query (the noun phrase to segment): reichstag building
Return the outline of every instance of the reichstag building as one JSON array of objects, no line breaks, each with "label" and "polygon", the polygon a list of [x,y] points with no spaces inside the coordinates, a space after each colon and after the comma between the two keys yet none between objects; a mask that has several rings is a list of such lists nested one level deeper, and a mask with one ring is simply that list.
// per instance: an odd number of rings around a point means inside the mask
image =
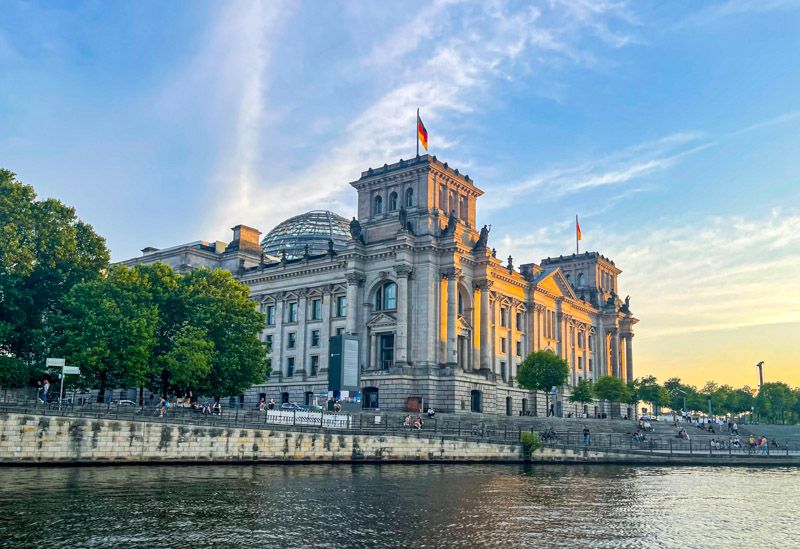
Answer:
[{"label": "reichstag building", "polygon": [[[273,369],[269,379],[247,391],[246,399],[255,404],[262,397],[280,402],[312,403],[327,392],[329,337],[344,333],[359,337],[362,407],[404,411],[421,403],[441,411],[496,414],[545,413],[545,396],[519,388],[515,377],[522,359],[533,350],[549,349],[569,362],[570,373],[565,393],[580,380],[612,375],[628,381],[633,378],[633,326],[637,321],[629,309],[629,299],[619,299],[618,270],[613,261],[596,252],[566,255],[518,265],[497,258],[489,240],[489,230],[476,225],[476,203],[483,192],[464,174],[431,156],[426,155],[365,171],[352,185],[358,193],[357,218],[347,219],[328,211],[311,211],[280,223],[261,240],[260,231],[240,224],[233,228],[233,240],[228,243],[199,241],[166,249],[145,248],[141,257],[122,262],[127,265],[163,261],[181,273],[196,268],[226,268],[250,288],[251,295],[267,318],[263,336],[269,345]],[[594,414],[597,407],[569,404],[561,392],[555,398],[555,413]]]}]

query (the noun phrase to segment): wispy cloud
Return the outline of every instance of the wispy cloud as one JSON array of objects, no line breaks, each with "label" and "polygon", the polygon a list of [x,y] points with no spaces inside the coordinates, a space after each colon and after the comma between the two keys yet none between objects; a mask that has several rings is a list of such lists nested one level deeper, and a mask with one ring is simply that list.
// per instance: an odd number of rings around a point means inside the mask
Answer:
[{"label": "wispy cloud", "polygon": [[[422,105],[426,123],[431,127],[446,123],[448,116],[473,112],[487,98],[487,92],[493,84],[513,77],[513,68],[529,67],[533,58],[541,62],[552,59],[579,65],[591,63],[589,51],[582,45],[587,35],[594,36],[600,18],[620,18],[625,5],[610,3],[584,7],[577,18],[574,10],[557,3],[545,11],[531,7],[512,12],[501,2],[454,5],[447,1],[439,1],[408,23],[407,28],[423,29],[412,32],[393,34],[373,47],[365,57],[352,62],[353,70],[368,70],[381,77],[382,91],[351,118],[350,122],[320,155],[310,161],[306,170],[292,177],[290,181],[266,181],[270,174],[262,173],[258,203],[239,204],[238,218],[261,223],[266,219],[278,221],[291,214],[325,203],[346,213],[353,210],[352,197],[342,197],[348,182],[368,166],[412,155],[414,118],[415,107]],[[210,223],[216,231],[229,221],[218,215]],[[444,138],[444,146],[452,142]]]},{"label": "wispy cloud", "polygon": [[715,24],[726,18],[734,16],[753,15],[779,11],[784,11],[800,9],[800,0],[727,0],[707,5],[697,12],[686,17],[679,26],[683,27]]},{"label": "wispy cloud", "polygon": [[597,187],[622,186],[636,182],[641,189],[641,181],[654,174],[668,170],[689,156],[747,134],[779,125],[800,122],[800,112],[792,111],[728,132],[714,135],[706,132],[692,131],[673,133],[659,139],[637,144],[603,157],[552,167],[532,175],[521,182],[503,185],[503,193],[493,193],[485,198],[482,207],[492,210],[508,207],[521,197],[536,193],[544,200],[552,201],[574,193]]}]

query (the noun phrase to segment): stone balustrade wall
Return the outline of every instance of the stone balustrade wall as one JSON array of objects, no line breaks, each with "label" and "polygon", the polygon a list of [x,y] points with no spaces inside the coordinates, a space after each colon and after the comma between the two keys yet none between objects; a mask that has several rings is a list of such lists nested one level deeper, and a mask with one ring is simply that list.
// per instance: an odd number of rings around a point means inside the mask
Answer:
[{"label": "stone balustrade wall", "polygon": [[521,446],[470,442],[432,437],[425,438],[355,434],[293,432],[284,430],[221,428],[163,423],[89,419],[4,413],[0,415],[0,463],[215,462],[237,462],[402,461],[475,461],[517,462],[522,460]]}]

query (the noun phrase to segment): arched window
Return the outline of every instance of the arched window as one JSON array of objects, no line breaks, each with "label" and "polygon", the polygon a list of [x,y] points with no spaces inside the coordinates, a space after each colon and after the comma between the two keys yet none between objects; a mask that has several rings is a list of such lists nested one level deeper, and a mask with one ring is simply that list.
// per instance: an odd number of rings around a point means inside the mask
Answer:
[{"label": "arched window", "polygon": [[397,193],[393,191],[389,196],[388,207],[388,211],[392,211],[397,210],[398,206],[398,195]]},{"label": "arched window", "polygon": [[375,296],[375,310],[391,310],[396,309],[396,291],[397,287],[394,282],[387,282],[378,289]]},{"label": "arched window", "polygon": [[373,213],[374,215],[378,215],[382,213],[382,196],[379,195],[375,197],[374,202],[374,209]]},{"label": "arched window", "polygon": [[465,221],[468,220],[469,211],[468,208],[468,198],[466,197],[462,197],[461,199],[460,212],[460,218]]},{"label": "arched window", "polygon": [[412,188],[408,188],[405,193],[405,208],[409,208],[413,206],[413,190]]},{"label": "arched window", "polygon": [[580,287],[584,287],[585,285],[585,277],[584,273],[579,273],[578,275],[578,279],[577,279],[579,288]]}]

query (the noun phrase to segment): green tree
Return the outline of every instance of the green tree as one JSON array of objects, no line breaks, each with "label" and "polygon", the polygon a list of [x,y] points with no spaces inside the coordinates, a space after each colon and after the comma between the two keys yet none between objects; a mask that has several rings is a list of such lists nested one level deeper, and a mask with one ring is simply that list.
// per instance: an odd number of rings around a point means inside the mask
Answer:
[{"label": "green tree", "polygon": [[653,413],[658,414],[660,407],[670,404],[670,396],[666,389],[659,384],[654,376],[647,376],[642,378],[637,379],[635,383],[635,390],[639,401],[651,403],[653,407]]},{"label": "green tree", "polygon": [[785,413],[791,411],[795,403],[795,396],[791,389],[787,384],[780,382],[764,383],[760,388],[755,400],[755,407],[761,418],[776,423],[785,423]]},{"label": "green tree", "polygon": [[530,390],[543,391],[546,396],[546,407],[549,412],[549,393],[552,387],[560,387],[566,382],[569,372],[569,367],[567,362],[548,350],[541,350],[529,354],[523,361],[519,368],[517,377],[520,387]]},{"label": "green tree", "polygon": [[572,393],[569,398],[569,402],[575,403],[588,404],[594,401],[593,391],[591,382],[586,380],[579,380],[576,386],[572,389]]},{"label": "green tree", "polygon": [[[593,386],[594,394],[598,399],[612,402],[626,403],[630,401],[631,396],[630,391],[626,383],[622,380],[614,376],[603,376],[594,382]],[[613,408],[612,413],[613,416]]]},{"label": "green tree", "polygon": [[59,312],[62,297],[77,283],[96,279],[107,264],[109,257],[104,240],[95,233],[91,226],[77,219],[74,209],[54,199],[37,201],[33,188],[18,181],[14,173],[0,168],[0,267],[0,354],[16,357],[31,367],[35,365],[42,366],[51,342],[50,319]]},{"label": "green tree", "polygon": [[23,387],[30,383],[31,379],[35,374],[35,370],[16,357],[0,355],[0,388],[6,389]]},{"label": "green tree", "polygon": [[82,367],[80,385],[99,388],[98,401],[102,402],[107,388],[131,386],[143,387],[149,379],[158,313],[151,300],[147,281],[142,278],[138,271],[120,267],[112,267],[106,276],[94,281],[77,284],[63,299],[64,310],[55,323],[61,332],[58,344],[68,363]]},{"label": "green tree", "polygon": [[256,304],[250,299],[248,287],[234,279],[230,272],[218,270],[195,270],[180,279],[187,296],[187,307],[190,313],[188,320],[190,324],[203,328],[215,346],[209,375],[203,389],[215,395],[237,395],[256,383],[263,382],[269,374],[269,363],[266,357],[266,346],[259,336],[265,324],[265,316],[256,309]]}]

